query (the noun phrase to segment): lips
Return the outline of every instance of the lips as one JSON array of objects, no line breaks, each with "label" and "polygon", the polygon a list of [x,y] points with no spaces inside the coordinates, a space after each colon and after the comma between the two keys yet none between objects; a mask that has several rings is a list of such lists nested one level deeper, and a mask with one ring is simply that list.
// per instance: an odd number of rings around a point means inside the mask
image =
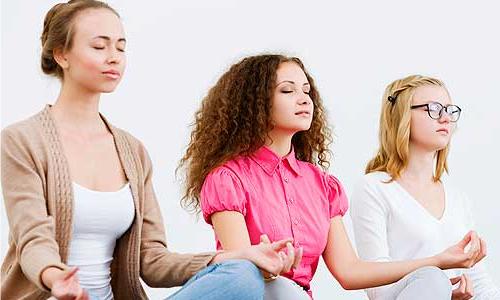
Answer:
[{"label": "lips", "polygon": [[114,70],[109,70],[102,72],[102,73],[109,78],[114,79],[118,79],[120,77],[120,73],[118,71]]},{"label": "lips", "polygon": [[445,128],[441,128],[439,129],[435,132],[446,133],[444,134],[449,134],[449,130]]},{"label": "lips", "polygon": [[302,116],[310,116],[311,114],[309,111],[305,110],[301,111],[299,111],[295,113],[295,115]]}]

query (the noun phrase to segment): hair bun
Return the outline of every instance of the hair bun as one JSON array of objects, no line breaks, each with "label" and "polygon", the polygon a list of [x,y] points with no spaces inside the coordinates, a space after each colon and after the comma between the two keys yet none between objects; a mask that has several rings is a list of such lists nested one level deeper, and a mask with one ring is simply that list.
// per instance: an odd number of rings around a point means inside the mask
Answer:
[{"label": "hair bun", "polygon": [[63,5],[67,4],[65,3],[59,3],[55,5],[54,5],[47,13],[44,20],[43,27],[43,31],[41,36],[42,48],[43,46],[47,40],[49,31],[54,15],[55,15],[59,12]]}]

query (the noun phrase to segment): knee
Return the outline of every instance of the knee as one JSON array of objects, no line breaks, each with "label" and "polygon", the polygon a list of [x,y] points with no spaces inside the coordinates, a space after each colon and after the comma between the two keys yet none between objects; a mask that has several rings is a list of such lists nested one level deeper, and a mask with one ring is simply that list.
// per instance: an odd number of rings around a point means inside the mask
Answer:
[{"label": "knee", "polygon": [[414,272],[414,278],[420,281],[424,281],[426,286],[430,287],[437,292],[443,293],[445,295],[451,293],[452,287],[451,283],[448,277],[445,272],[438,268],[433,266],[425,267],[419,269]]},{"label": "knee", "polygon": [[239,299],[262,299],[264,294],[264,289],[265,285],[263,279],[260,269],[256,267],[253,263],[247,260],[241,259],[236,259],[234,260],[229,260],[222,263],[221,265],[227,272],[231,273],[233,279],[231,282],[231,286],[238,289],[241,292],[242,298]]}]

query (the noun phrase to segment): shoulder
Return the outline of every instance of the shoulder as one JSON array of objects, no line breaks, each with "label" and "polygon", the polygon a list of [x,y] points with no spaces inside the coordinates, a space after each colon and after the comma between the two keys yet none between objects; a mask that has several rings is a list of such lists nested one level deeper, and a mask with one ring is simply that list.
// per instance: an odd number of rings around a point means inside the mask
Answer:
[{"label": "shoulder", "polygon": [[238,157],[225,162],[223,164],[215,168],[209,172],[208,177],[216,177],[220,180],[224,179],[227,180],[235,180],[241,183],[241,178],[245,178],[245,170],[249,170],[250,168],[248,157]]},{"label": "shoulder", "polygon": [[117,150],[125,165],[136,168],[145,174],[151,173],[153,169],[152,161],[147,150],[142,141],[137,138],[126,130],[116,127],[108,123],[108,125],[112,133]]},{"label": "shoulder", "polygon": [[227,174],[233,176],[240,178],[241,177],[246,177],[247,173],[252,171],[256,164],[250,156],[238,156],[225,162],[211,171],[211,173]]},{"label": "shoulder", "polygon": [[355,183],[351,197],[351,203],[353,211],[365,209],[367,205],[376,205],[385,207],[387,205],[386,201],[387,195],[391,188],[391,183],[389,183],[391,179],[390,175],[384,172],[373,172],[364,175]]},{"label": "shoulder", "polygon": [[313,178],[318,179],[325,185],[327,185],[330,180],[331,179],[332,179],[337,182],[339,182],[337,178],[321,168],[321,167],[312,163],[303,161],[297,160],[298,166],[299,164],[300,172],[307,178],[311,179]]},{"label": "shoulder", "polygon": [[381,189],[385,188],[390,181],[391,180],[391,176],[387,173],[386,172],[382,172],[376,171],[378,172],[372,172],[364,175],[360,178],[358,180],[355,185],[355,190],[372,189]]},{"label": "shoulder", "polygon": [[454,206],[461,206],[467,209],[470,209],[472,205],[471,204],[466,193],[461,189],[459,188],[457,183],[453,182],[449,177],[446,177],[441,179],[445,190],[446,196],[448,203]]},{"label": "shoulder", "polygon": [[27,118],[9,125],[5,127],[2,131],[2,135],[15,136],[23,136],[33,134],[33,130],[41,127],[43,122],[43,112],[40,112]]},{"label": "shoulder", "polygon": [[29,118],[13,123],[2,129],[1,134],[2,147],[29,147],[33,145],[43,145],[43,139],[40,129],[44,126],[43,117],[43,113],[41,112],[29,117]]},{"label": "shoulder", "polygon": [[148,154],[146,149],[142,141],[133,135],[129,132],[121,128],[109,124],[116,143],[118,147],[124,147],[128,150],[131,151],[133,155],[140,156],[141,160],[148,159]]}]

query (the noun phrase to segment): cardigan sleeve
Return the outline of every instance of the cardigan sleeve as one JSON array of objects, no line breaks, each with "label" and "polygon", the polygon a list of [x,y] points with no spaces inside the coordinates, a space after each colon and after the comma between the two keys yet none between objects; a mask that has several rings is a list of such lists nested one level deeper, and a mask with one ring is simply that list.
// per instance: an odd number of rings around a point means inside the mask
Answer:
[{"label": "cardigan sleeve", "polygon": [[55,267],[64,270],[68,267],[62,263],[58,245],[55,239],[55,229],[54,218],[48,215],[42,177],[43,170],[38,159],[30,150],[28,138],[22,135],[18,129],[15,130],[8,128],[1,131],[1,180],[5,207],[10,229],[10,235],[16,245],[16,253],[22,270],[26,277],[41,289],[47,291],[47,287],[42,283],[41,274],[47,267]]},{"label": "cardigan sleeve", "polygon": [[207,266],[213,258],[216,253],[183,254],[175,253],[168,250],[166,240],[164,226],[160,207],[154,192],[152,178],[152,166],[151,161],[142,144],[139,149],[144,171],[144,202],[140,248],[140,270],[141,276],[145,283],[152,287],[164,287],[181,286],[196,273]]}]

